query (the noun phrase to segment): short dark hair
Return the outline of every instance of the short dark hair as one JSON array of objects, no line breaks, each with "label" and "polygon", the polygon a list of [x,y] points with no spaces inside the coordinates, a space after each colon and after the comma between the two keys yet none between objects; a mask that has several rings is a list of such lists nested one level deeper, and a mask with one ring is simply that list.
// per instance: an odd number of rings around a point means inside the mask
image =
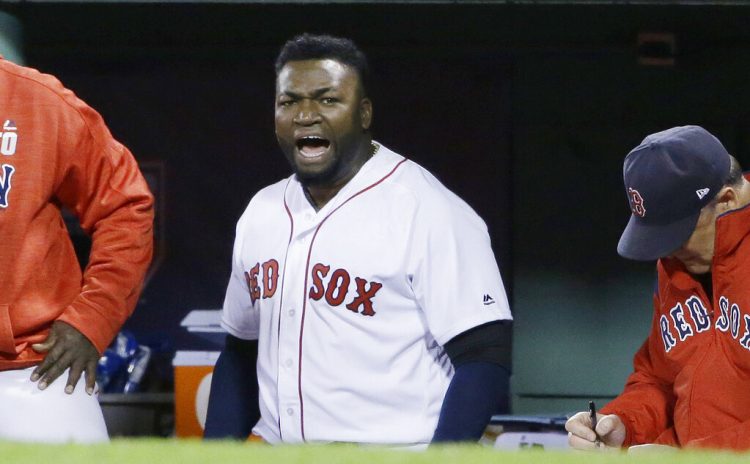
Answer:
[{"label": "short dark hair", "polygon": [[730,155],[731,162],[729,175],[724,183],[725,186],[739,186],[743,178],[743,173],[742,168],[738,160],[734,156]]},{"label": "short dark hair", "polygon": [[369,65],[365,55],[351,39],[336,37],[329,35],[315,35],[307,33],[297,36],[287,41],[282,48],[275,62],[275,69],[277,77],[284,65],[291,61],[296,61],[322,59],[332,59],[355,69],[359,75],[363,91],[366,96],[369,85]]},{"label": "short dark hair", "polygon": [[[733,156],[729,154],[730,160],[730,170],[722,187],[732,187],[737,188],[741,187],[742,182],[744,175],[742,168],[738,160]],[[715,207],[718,203],[718,192],[707,206],[711,206]]]}]

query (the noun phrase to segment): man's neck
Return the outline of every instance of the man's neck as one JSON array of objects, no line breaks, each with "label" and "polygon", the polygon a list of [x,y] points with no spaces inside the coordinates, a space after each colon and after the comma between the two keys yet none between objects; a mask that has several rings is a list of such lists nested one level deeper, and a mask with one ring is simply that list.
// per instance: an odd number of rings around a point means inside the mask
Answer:
[{"label": "man's neck", "polygon": [[375,153],[378,147],[368,139],[366,145],[362,146],[363,154],[356,157],[346,175],[335,181],[324,185],[313,184],[303,185],[303,189],[308,200],[317,212],[323,208],[359,171],[362,167]]},{"label": "man's neck", "polygon": [[322,186],[315,186],[311,185],[302,187],[308,200],[317,212],[318,211],[323,208],[349,181],[354,176],[352,175],[335,184]]}]

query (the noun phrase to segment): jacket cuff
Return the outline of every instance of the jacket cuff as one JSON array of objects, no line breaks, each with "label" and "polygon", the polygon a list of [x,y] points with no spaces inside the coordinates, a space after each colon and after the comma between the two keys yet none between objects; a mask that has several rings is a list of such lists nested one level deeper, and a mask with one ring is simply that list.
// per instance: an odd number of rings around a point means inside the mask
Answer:
[{"label": "jacket cuff", "polygon": [[107,348],[118,331],[122,321],[115,321],[112,315],[105,315],[98,309],[90,305],[86,305],[79,301],[75,301],[65,309],[57,320],[67,323],[83,334],[94,346],[100,355]]}]

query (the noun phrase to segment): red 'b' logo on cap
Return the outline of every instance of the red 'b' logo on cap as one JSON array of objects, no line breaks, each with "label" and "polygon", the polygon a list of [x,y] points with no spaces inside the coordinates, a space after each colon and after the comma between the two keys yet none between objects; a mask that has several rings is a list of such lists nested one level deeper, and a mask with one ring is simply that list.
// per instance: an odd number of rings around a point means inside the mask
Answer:
[{"label": "red 'b' logo on cap", "polygon": [[636,190],[630,187],[628,190],[629,195],[632,213],[640,217],[645,217],[646,211],[644,205],[644,201],[640,193]]}]

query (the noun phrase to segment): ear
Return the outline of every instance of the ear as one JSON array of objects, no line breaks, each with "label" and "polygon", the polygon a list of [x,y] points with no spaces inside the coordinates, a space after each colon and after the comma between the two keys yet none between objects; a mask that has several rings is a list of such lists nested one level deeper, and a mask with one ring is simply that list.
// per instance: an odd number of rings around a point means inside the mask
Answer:
[{"label": "ear", "polygon": [[360,102],[360,113],[361,123],[362,129],[366,131],[370,128],[372,121],[373,114],[372,111],[372,103],[370,99],[365,97]]},{"label": "ear", "polygon": [[717,206],[719,214],[732,210],[740,208],[742,206],[739,192],[732,186],[723,186],[716,197]]}]

